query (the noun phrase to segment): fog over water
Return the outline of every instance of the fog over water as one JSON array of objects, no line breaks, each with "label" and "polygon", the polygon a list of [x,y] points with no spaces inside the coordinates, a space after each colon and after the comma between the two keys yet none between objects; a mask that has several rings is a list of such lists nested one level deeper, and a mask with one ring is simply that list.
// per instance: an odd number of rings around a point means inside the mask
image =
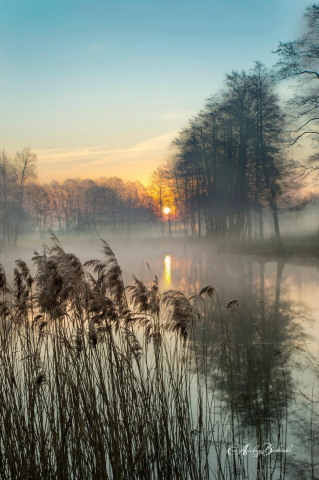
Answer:
[{"label": "fog over water", "polygon": [[[248,307],[257,313],[262,300],[268,309],[282,308],[282,304],[298,305],[310,313],[314,321],[319,319],[319,305],[317,300],[319,291],[319,260],[311,258],[270,259],[263,257],[225,253],[220,245],[209,244],[197,239],[140,239],[102,238],[107,241],[114,252],[122,271],[125,285],[132,284],[132,274],[147,284],[156,274],[159,279],[160,290],[178,289],[188,296],[198,293],[203,286],[212,285],[218,292],[223,306],[233,298],[239,299]],[[6,270],[7,276],[11,281],[16,259],[21,258],[32,268],[32,257],[35,250],[41,253],[42,245],[39,241],[30,240],[16,247],[4,247],[0,254],[0,261]],[[62,245],[67,253],[73,253],[83,262],[93,259],[102,259],[100,239],[91,239],[61,240]],[[308,321],[311,332],[319,341],[319,327]],[[264,279],[264,298],[261,297],[261,274]]]},{"label": "fog over water", "polygon": [[[314,339],[306,343],[312,345],[313,353],[319,355],[319,344],[313,342],[319,342],[319,305],[318,301],[319,289],[319,262],[315,259],[305,259],[271,260],[223,252],[221,247],[194,240],[146,239],[131,240],[111,238],[109,243],[114,252],[122,271],[125,285],[133,284],[133,274],[148,285],[154,276],[158,275],[161,292],[171,289],[179,290],[189,297],[198,293],[203,286],[212,285],[218,292],[223,309],[231,299],[240,299],[253,315],[260,315],[262,309],[270,315],[275,323],[280,322],[280,312],[286,309],[289,313],[289,322],[300,327]],[[0,256],[0,261],[5,268],[9,281],[13,280],[13,271],[16,259],[21,258],[32,268],[33,250],[41,251],[42,247],[40,243],[26,243],[21,246],[4,248]],[[100,239],[62,241],[62,245],[67,253],[74,253],[83,262],[92,259],[102,259]]]}]

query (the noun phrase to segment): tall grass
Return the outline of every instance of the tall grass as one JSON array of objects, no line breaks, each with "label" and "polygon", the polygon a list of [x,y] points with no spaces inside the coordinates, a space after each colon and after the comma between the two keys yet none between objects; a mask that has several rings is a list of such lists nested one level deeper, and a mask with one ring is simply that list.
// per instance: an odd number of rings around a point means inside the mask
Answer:
[{"label": "tall grass", "polygon": [[[240,479],[253,465],[255,478],[270,479],[276,470],[285,479],[285,455],[278,454],[249,463],[248,457],[228,456],[227,449],[232,445],[241,445],[250,433],[250,425],[255,428],[254,437],[261,444],[275,437],[278,446],[286,443],[287,386],[284,367],[280,361],[273,365],[274,353],[262,345],[260,352],[252,347],[241,323],[237,299],[228,303],[227,310],[238,315],[225,317],[219,305],[216,313],[208,306],[212,298],[219,304],[217,293],[213,287],[206,287],[189,300],[179,291],[168,291],[160,296],[157,277],[147,286],[134,276],[134,284],[125,288],[120,267],[108,244],[102,240],[103,260],[92,260],[83,265],[73,254],[67,254],[53,233],[51,247],[44,246],[41,254],[35,251],[34,260],[37,272],[34,277],[23,260],[16,260],[13,285],[8,285],[4,270],[0,267],[1,316],[0,343],[0,479],[210,479]],[[207,340],[198,345],[197,323],[204,329],[213,328],[217,341],[210,345]],[[266,376],[262,382],[254,369],[256,364]],[[244,387],[235,381],[240,371]],[[255,335],[262,334],[255,324]]]}]

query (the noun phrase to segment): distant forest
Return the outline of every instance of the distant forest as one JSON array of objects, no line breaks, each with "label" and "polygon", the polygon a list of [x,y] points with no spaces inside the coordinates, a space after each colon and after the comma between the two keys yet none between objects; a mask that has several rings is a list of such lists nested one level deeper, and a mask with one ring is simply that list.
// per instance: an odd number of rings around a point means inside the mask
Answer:
[{"label": "distant forest", "polygon": [[[279,60],[273,69],[268,69],[260,62],[256,62],[250,71],[234,71],[226,75],[224,88],[209,99],[203,109],[178,135],[172,143],[170,159],[152,174],[147,189],[139,182],[125,182],[116,177],[94,180],[68,179],[61,183],[53,181],[48,185],[39,185],[36,181],[36,156],[29,148],[17,153],[12,161],[3,150],[0,156],[0,243],[15,244],[21,235],[45,235],[47,226],[61,234],[98,233],[107,232],[113,235],[135,235],[142,231],[164,234],[164,222],[175,225],[172,232],[200,236],[220,235],[235,240],[261,241],[264,237],[264,215],[271,213],[273,235],[280,249],[282,245],[280,219],[281,211],[301,210],[310,202],[319,203],[315,194],[302,199],[298,192],[304,183],[319,172],[318,136],[319,128],[319,4],[315,4],[305,10],[306,32],[300,39],[278,45]],[[291,159],[291,146],[301,143],[306,136],[314,142],[314,154],[298,163]],[[283,108],[277,93],[278,85],[288,80],[294,92]],[[170,207],[170,213],[165,216],[164,207]],[[319,217],[314,230],[318,229]]]}]

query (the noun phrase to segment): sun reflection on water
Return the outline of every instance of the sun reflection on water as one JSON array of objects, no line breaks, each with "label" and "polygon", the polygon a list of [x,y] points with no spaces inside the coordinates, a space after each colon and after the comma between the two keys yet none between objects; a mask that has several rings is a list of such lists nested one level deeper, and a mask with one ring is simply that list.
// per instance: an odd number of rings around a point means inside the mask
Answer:
[{"label": "sun reflection on water", "polygon": [[170,287],[171,283],[171,256],[167,255],[164,260],[165,270],[165,287]]}]

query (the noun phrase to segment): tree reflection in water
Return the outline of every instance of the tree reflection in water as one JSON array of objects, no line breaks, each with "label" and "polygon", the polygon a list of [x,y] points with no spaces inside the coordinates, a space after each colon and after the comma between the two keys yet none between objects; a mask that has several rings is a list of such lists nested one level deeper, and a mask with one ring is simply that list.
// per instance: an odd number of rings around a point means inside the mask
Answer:
[{"label": "tree reflection in water", "polygon": [[[313,268],[286,263],[284,259],[276,261],[231,255],[217,255],[208,249],[188,249],[181,255],[174,256],[174,269],[171,273],[174,288],[187,292],[189,296],[197,294],[203,285],[211,285],[220,292],[220,297],[205,298],[205,306],[198,305],[204,319],[195,327],[193,347],[196,351],[198,362],[197,366],[203,382],[208,374],[211,392],[220,400],[214,402],[215,445],[216,464],[220,463],[220,471],[225,468],[237,478],[243,478],[254,464],[258,478],[317,478],[319,471],[315,458],[319,458],[318,443],[319,420],[318,373],[317,339],[312,335],[316,333],[315,303],[309,302],[309,295],[318,296],[318,276]],[[227,459],[227,448],[234,444],[243,447],[249,443],[250,448],[270,442],[274,448],[294,445],[291,452],[254,458],[253,454]],[[227,302],[233,298],[240,300],[239,306],[226,308]]]}]

